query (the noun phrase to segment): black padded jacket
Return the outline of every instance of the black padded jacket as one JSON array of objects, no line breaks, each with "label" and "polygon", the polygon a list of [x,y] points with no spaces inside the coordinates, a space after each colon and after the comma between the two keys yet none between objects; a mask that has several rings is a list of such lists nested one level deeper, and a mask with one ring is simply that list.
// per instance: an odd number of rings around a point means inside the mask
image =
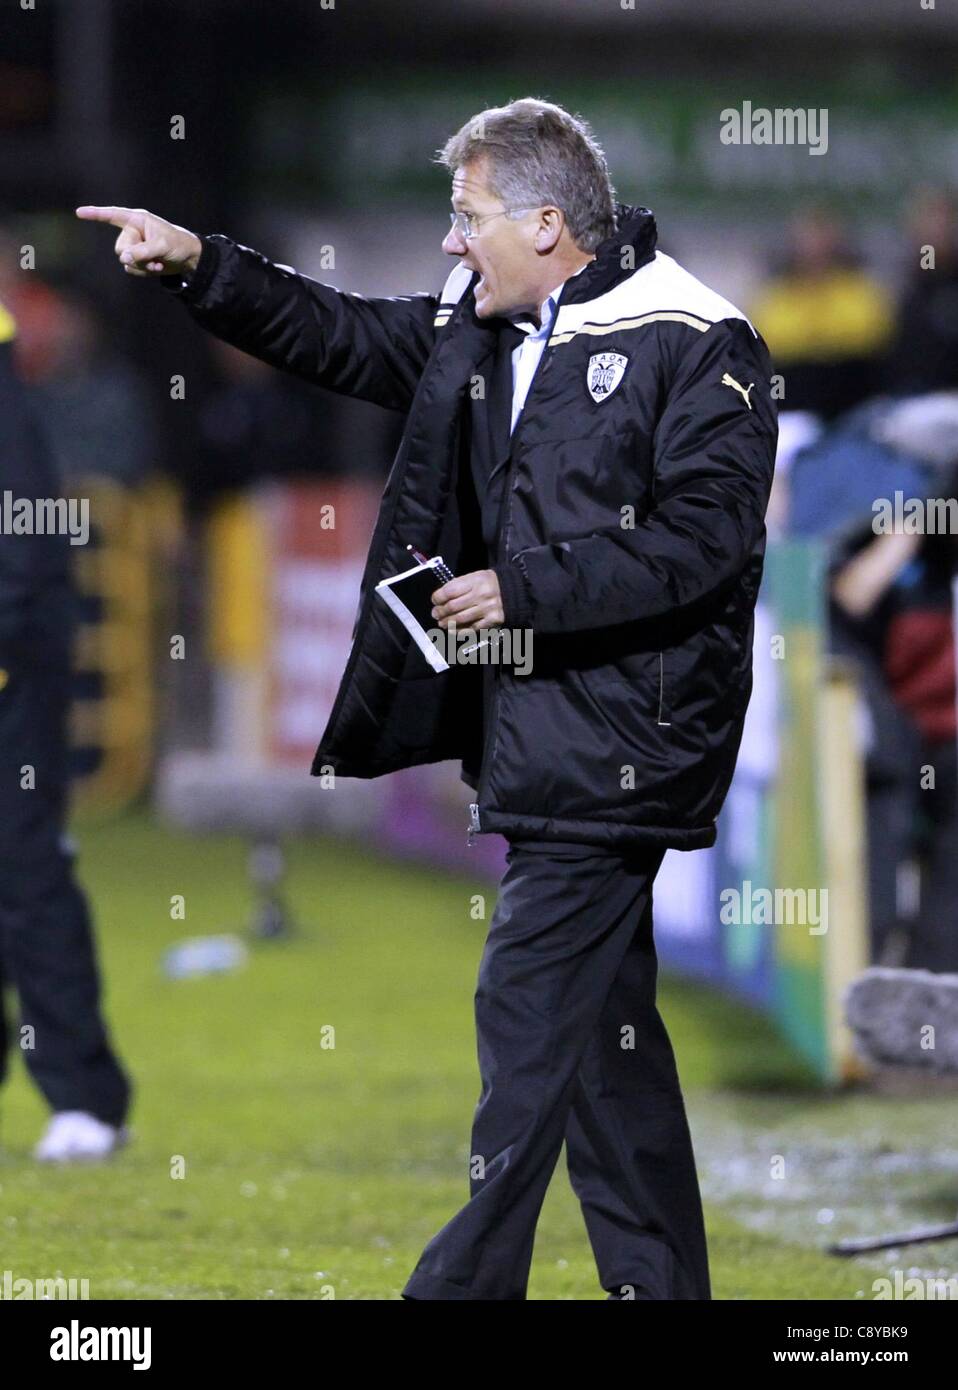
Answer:
[{"label": "black padded jacket", "polygon": [[[367,779],[413,765],[455,758],[474,793],[471,830],[619,848],[648,845],[693,849],[715,842],[715,820],[730,783],[750,695],[753,612],[761,577],[777,429],[766,346],[741,312],[657,249],[655,222],[648,209],[617,205],[617,229],[583,271],[565,282],[548,341],[513,434],[488,426],[506,466],[491,532],[507,627],[532,629],[534,662],[526,675],[511,665],[455,665],[436,675],[373,588],[380,579],[408,567],[407,545],[442,555],[455,571],[465,550],[459,481],[483,432],[475,386],[508,320],[476,318],[473,292],[478,275],[457,263],[441,293],[371,299],[323,285],[221,235],[204,237],[201,259],[189,281],[166,280],[199,323],[242,349],[309,381],[405,413],[406,428],[387,481],[363,577],[351,653],[311,770]],[[501,420],[509,402],[491,401]]]}]

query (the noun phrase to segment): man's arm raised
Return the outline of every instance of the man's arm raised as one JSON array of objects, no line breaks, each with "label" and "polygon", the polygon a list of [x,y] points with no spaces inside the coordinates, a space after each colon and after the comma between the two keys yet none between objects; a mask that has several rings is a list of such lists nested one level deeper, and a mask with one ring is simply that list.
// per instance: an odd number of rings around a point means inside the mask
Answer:
[{"label": "man's arm raised", "polygon": [[120,228],[114,248],[125,273],[158,280],[168,288],[190,276],[180,298],[193,318],[210,332],[274,366],[335,391],[396,410],[407,411],[435,339],[433,321],[439,301],[427,294],[374,299],[344,292],[271,261],[254,250],[221,235],[200,236],[142,209],[83,205],[75,210],[78,217]]}]

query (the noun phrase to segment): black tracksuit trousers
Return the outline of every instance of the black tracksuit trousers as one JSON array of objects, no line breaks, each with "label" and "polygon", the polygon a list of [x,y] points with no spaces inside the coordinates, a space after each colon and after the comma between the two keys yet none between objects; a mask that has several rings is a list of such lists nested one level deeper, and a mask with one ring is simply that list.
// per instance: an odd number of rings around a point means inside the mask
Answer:
[{"label": "black tracksuit trousers", "polygon": [[[87,902],[73,875],[73,855],[64,834],[68,784],[67,726],[73,605],[66,588],[55,587],[35,597],[31,609],[36,630],[31,650],[4,666],[0,694],[0,1082],[6,1072],[6,1047],[16,1039],[29,1073],[53,1111],[84,1110],[109,1124],[120,1125],[127,1115],[131,1086],[112,1049],[102,1015],[95,948]],[[4,986],[14,988],[19,1002],[19,1026],[13,1038],[3,1011]]]},{"label": "black tracksuit trousers", "polygon": [[403,1292],[403,1298],[525,1300],[537,1219],[564,1140],[571,1184],[580,1201],[601,1284],[611,1298],[708,1300],[711,1296],[703,1215],[690,1137],[671,1045],[655,1003],[657,963],[653,940],[652,886],[663,852],[621,854],[582,845],[513,841],[481,961],[475,1001],[481,1093],[474,1119],[470,1157],[470,1200],[427,1245]]}]

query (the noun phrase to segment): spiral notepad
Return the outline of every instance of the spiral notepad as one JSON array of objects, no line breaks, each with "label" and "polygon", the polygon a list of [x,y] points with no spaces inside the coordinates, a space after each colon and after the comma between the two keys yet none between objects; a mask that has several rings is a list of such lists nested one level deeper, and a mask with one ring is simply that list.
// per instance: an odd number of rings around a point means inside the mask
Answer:
[{"label": "spiral notepad", "polygon": [[375,590],[385,601],[412,637],[430,666],[437,672],[448,670],[449,666],[427,635],[427,630],[437,630],[438,624],[432,617],[432,593],[455,576],[439,555],[408,570],[379,582]]}]

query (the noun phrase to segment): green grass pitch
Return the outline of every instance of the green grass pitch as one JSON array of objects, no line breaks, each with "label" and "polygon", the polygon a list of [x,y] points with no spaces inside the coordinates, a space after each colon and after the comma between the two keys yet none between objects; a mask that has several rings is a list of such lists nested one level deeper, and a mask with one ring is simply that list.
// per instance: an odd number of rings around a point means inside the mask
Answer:
[{"label": "green grass pitch", "polygon": [[[30,1159],[46,1115],[16,1052],[0,1104],[0,1267],[15,1278],[86,1277],[93,1299],[395,1299],[426,1242],[466,1199],[469,1126],[479,1090],[472,1011],[476,972],[495,887],[390,861],[341,843],[299,841],[290,847],[289,895],[301,929],[290,942],[256,945],[247,968],[231,975],[172,983],[158,968],[163,950],[183,936],[244,929],[249,908],[243,843],[229,837],[201,839],[170,833],[141,813],[110,824],[81,827],[79,869],[94,902],[110,1027],[135,1085],[132,1146],[105,1164],[52,1169]],[[822,1246],[835,1237],[953,1219],[958,1195],[953,1095],[888,1098],[866,1093],[822,1094],[768,1024],[743,1004],[664,976],[659,1003],[677,1050],[705,1199],[715,1299],[872,1299],[874,1279],[898,1269],[931,1275],[958,1269],[958,1242],[899,1250],[849,1261],[827,1257]],[[568,1181],[562,1154],[540,1220],[528,1297],[545,1300],[602,1298],[582,1219]],[[486,922],[471,919],[471,896],[486,892]],[[170,898],[185,895],[186,921],[170,920]],[[776,1155],[784,1159],[784,1178],[770,1176]],[[186,1176],[170,1176],[178,1155]]]}]

